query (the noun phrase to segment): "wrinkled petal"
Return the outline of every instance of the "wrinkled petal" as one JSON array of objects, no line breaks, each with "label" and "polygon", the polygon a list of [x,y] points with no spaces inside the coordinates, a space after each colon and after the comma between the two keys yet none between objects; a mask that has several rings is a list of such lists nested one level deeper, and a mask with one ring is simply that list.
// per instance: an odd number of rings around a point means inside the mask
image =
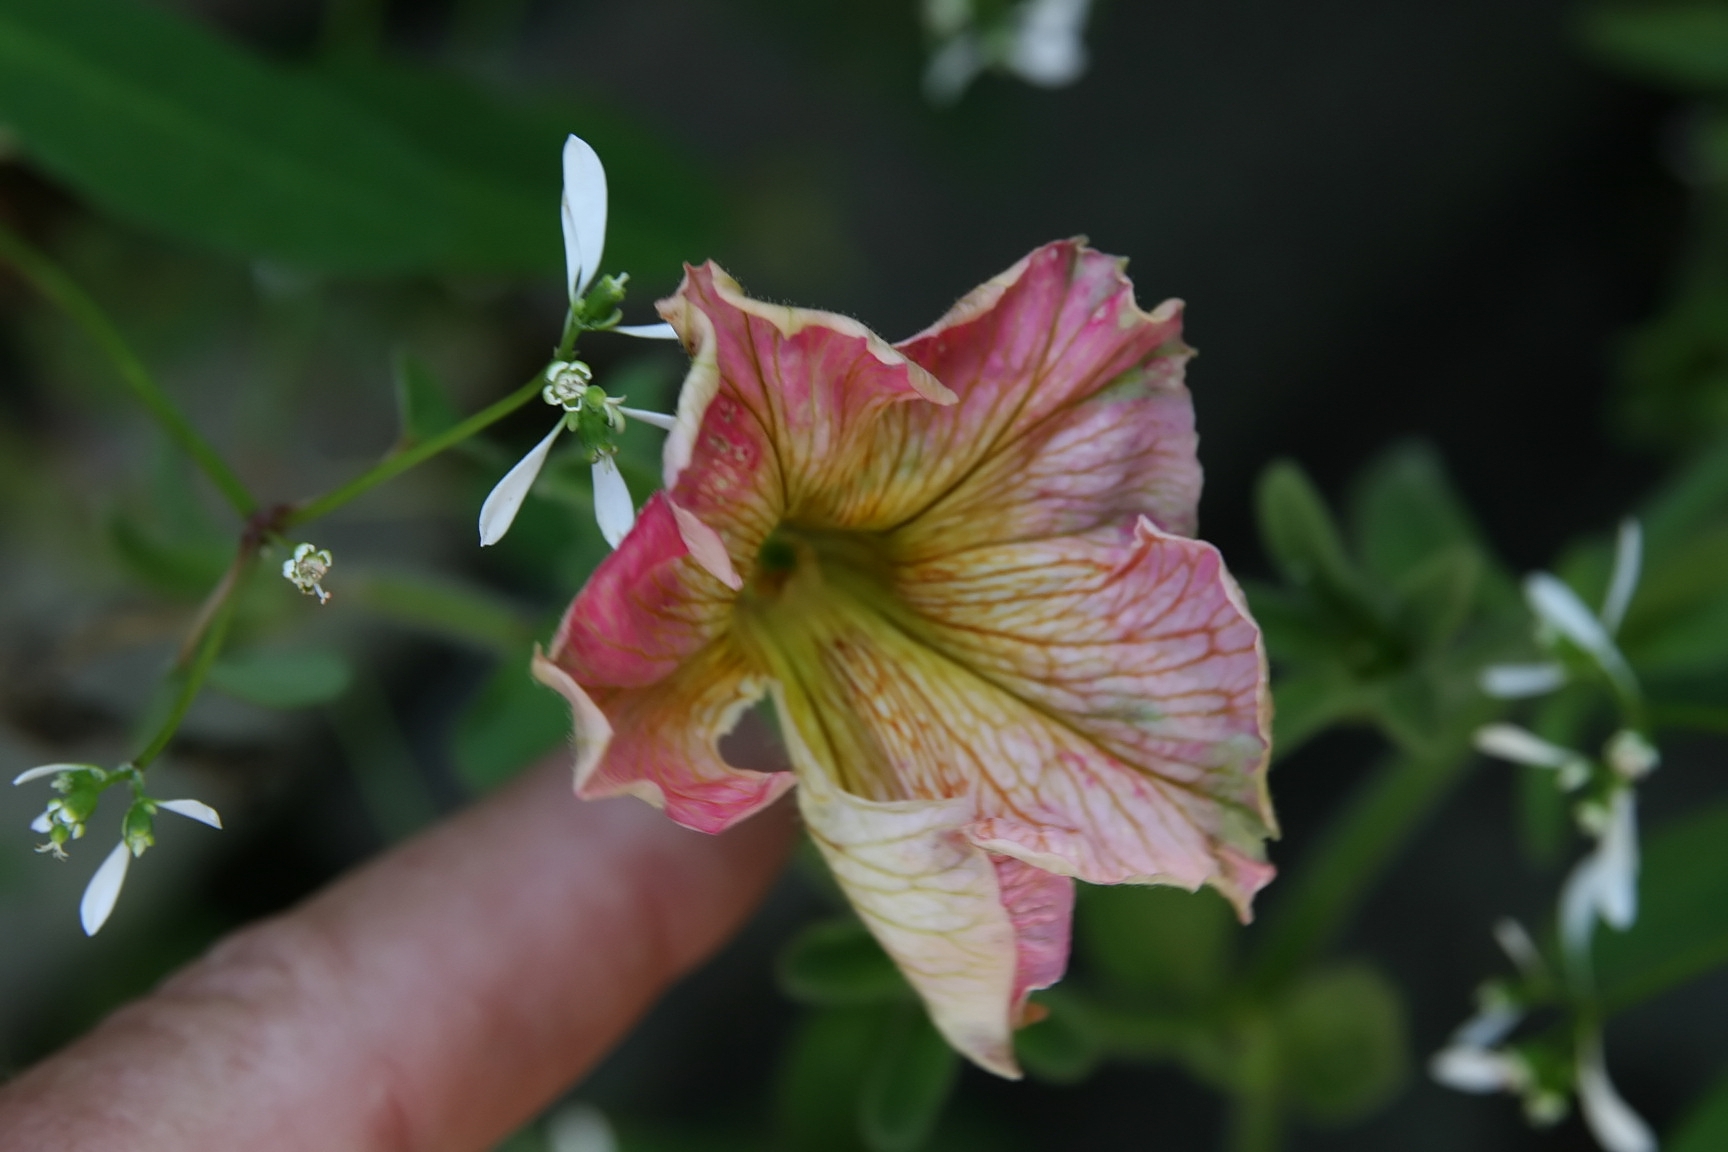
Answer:
[{"label": "wrinkled petal", "polygon": [[543,467],[554,444],[565,426],[561,417],[550,433],[529,452],[501,479],[488,496],[481,509],[478,526],[481,546],[491,546],[505,535]]},{"label": "wrinkled petal", "polygon": [[1015,983],[1010,998],[1010,1018],[1017,1023],[1022,1022],[1028,993],[1057,984],[1065,972],[1069,954],[1075,887],[1073,879],[1053,874],[1014,858],[992,854],[990,858],[996,873],[1001,899],[1014,930],[1016,947]]},{"label": "wrinkled petal", "polygon": [[795,731],[787,731],[787,744],[800,776],[799,803],[808,831],[859,915],[925,1001],[933,1023],[957,1050],[996,1074],[1018,1078],[1011,1039],[1020,964],[1014,925],[1001,897],[997,872],[988,855],[969,842],[964,831],[971,818],[970,804],[963,797],[930,801],[868,801],[846,793],[827,782],[826,770]]},{"label": "wrinkled petal", "polygon": [[1490,665],[1482,670],[1479,685],[1484,694],[1501,699],[1519,699],[1541,695],[1554,691],[1566,683],[1567,675],[1563,665],[1551,662],[1531,664],[1512,664]]},{"label": "wrinkled petal", "polygon": [[576,135],[569,135],[565,143],[562,159],[563,177],[561,212],[566,258],[566,283],[572,302],[581,296],[600,268],[607,224],[607,185],[603,165],[592,147]]},{"label": "wrinkled petal", "polygon": [[1619,1095],[1608,1076],[1599,1039],[1593,1038],[1581,1046],[1578,1059],[1577,1078],[1580,1106],[1585,1120],[1595,1138],[1607,1152],[1655,1152],[1657,1144],[1653,1131]]},{"label": "wrinkled petal", "polygon": [[176,799],[155,802],[157,808],[175,813],[217,829],[222,829],[221,818],[215,809],[200,801],[193,799]]},{"label": "wrinkled petal", "polygon": [[95,935],[109,918],[125,880],[132,854],[123,841],[111,851],[89,881],[80,904],[81,924],[88,937]]},{"label": "wrinkled petal", "polygon": [[613,456],[601,455],[592,466],[593,496],[597,522],[603,537],[612,548],[616,549],[632,528],[635,518],[635,508],[626,483]]},{"label": "wrinkled petal", "polygon": [[678,340],[678,335],[671,325],[666,323],[641,325],[617,325],[612,331],[638,338],[662,340]]},{"label": "wrinkled petal", "polygon": [[1600,618],[1610,636],[1618,632],[1637,586],[1641,571],[1643,544],[1641,527],[1637,519],[1627,518],[1620,526],[1616,542],[1616,551],[1609,586],[1606,592]]}]

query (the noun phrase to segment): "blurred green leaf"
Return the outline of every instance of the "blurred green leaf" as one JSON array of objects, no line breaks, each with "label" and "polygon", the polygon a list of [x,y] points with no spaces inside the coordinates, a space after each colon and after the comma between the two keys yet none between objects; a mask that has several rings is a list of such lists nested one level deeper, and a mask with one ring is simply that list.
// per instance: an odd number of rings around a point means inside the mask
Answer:
[{"label": "blurred green leaf", "polygon": [[1683,1119],[1674,1134],[1664,1141],[1667,1152],[1719,1152],[1728,1146],[1728,1076],[1722,1076],[1716,1083]]},{"label": "blurred green leaf", "polygon": [[559,265],[556,150],[546,156],[537,196],[451,173],[379,118],[310,77],[271,65],[165,10],[127,0],[11,0],[0,9],[0,118],[14,131],[27,155],[106,212],[137,225],[243,257],[272,259],[308,269],[344,272],[401,272],[433,269],[550,270]]},{"label": "blurred green leaf", "polygon": [[1315,667],[1281,675],[1274,680],[1273,751],[1278,759],[1287,756],[1324,730],[1345,721],[1363,719],[1369,710],[1369,697],[1356,680],[1336,664],[1322,664]]},{"label": "blurred green leaf", "polygon": [[1438,553],[1462,551],[1480,554],[1484,551],[1482,535],[1466,505],[1452,486],[1438,453],[1426,442],[1406,442],[1381,453],[1356,479],[1352,487],[1351,522],[1354,540],[1366,570],[1388,584],[1400,582]]},{"label": "blurred green leaf", "polygon": [[458,424],[462,418],[446,395],[440,383],[423,361],[402,349],[393,358],[393,377],[400,423],[400,441],[405,447],[429,439]]},{"label": "blurred green leaf", "polygon": [[1229,975],[1234,937],[1234,916],[1227,903],[1209,888],[1192,893],[1173,887],[1129,885],[1105,886],[1081,885],[1078,892],[1076,926],[1085,961],[1116,987],[1163,1000],[1189,1002],[1213,992]]},{"label": "blurred green leaf", "polygon": [[1374,968],[1353,965],[1313,971],[1289,991],[1275,1009],[1280,1062],[1285,1088],[1294,1103],[1312,1120],[1329,1124],[1349,1122],[1373,1111],[1394,1096],[1408,1076],[1408,1043],[1403,1004],[1394,986]]},{"label": "blurred green leaf", "polygon": [[814,1005],[847,1006],[909,999],[913,992],[893,962],[857,918],[848,916],[809,924],[787,943],[777,958],[776,973],[782,990],[793,999]]},{"label": "blurred green leaf", "polygon": [[1728,440],[1721,440],[1695,453],[1663,483],[1645,504],[1640,514],[1648,549],[1657,551],[1685,542],[1695,530],[1728,512]]},{"label": "blurred green leaf", "polygon": [[1104,1049],[1101,1039],[1083,1012],[1067,998],[1058,994],[1042,994],[1035,999],[1049,1014],[1043,1019],[1015,1032],[1016,1055],[1025,1070],[1032,1076],[1055,1084],[1076,1084],[1089,1077],[1102,1061]]},{"label": "blurred green leaf", "polygon": [[1418,651],[1426,652],[1443,647],[1454,637],[1467,620],[1475,602],[1483,570],[1480,554],[1470,546],[1456,545],[1431,553],[1397,575],[1394,587],[1398,602],[1397,628]]},{"label": "blurred green leaf", "polygon": [[535,681],[529,673],[529,653],[524,647],[505,656],[490,679],[458,715],[451,736],[451,757],[458,776],[475,792],[485,792],[497,787],[568,740],[572,728],[568,706],[557,694]]},{"label": "blurred green leaf", "polygon": [[222,657],[210,668],[209,679],[212,686],[233,697],[266,707],[281,709],[297,709],[332,701],[346,691],[352,679],[352,670],[346,659],[338,653],[321,649],[255,649]]},{"label": "blurred green leaf", "polygon": [[1599,58],[1629,73],[1659,83],[1687,89],[1710,90],[1728,88],[1728,6],[1708,0],[1702,2],[1601,6],[1586,12],[1583,24],[1585,42]]},{"label": "blurred green leaf", "polygon": [[355,603],[380,616],[429,633],[496,651],[519,655],[531,637],[531,628],[517,608],[491,591],[452,580],[409,571],[367,570],[345,576],[343,590],[345,603]]},{"label": "blurred green leaf", "polygon": [[775,1095],[776,1147],[791,1152],[862,1152],[865,1148],[859,1131],[858,1108],[860,1084],[887,1020],[883,1006],[863,1007],[818,1009],[804,1013],[781,1053]]},{"label": "blurred green leaf", "polygon": [[1343,595],[1356,595],[1360,584],[1329,510],[1305,472],[1291,460],[1277,460],[1261,473],[1257,491],[1257,509],[1261,538],[1274,564],[1287,580],[1300,587],[1321,588]]},{"label": "blurred green leaf", "polygon": [[126,512],[115,509],[106,518],[107,538],[116,559],[127,572],[151,588],[171,596],[193,599],[206,595],[222,576],[233,557],[233,544],[208,539],[191,541],[164,539],[140,525]]},{"label": "blurred green leaf", "polygon": [[1620,1007],[1728,963],[1728,852],[1728,803],[1719,803],[1710,809],[1670,825],[1646,839],[1639,880],[1640,902],[1637,922],[1626,932],[1599,930],[1595,938],[1596,975],[1605,1000]]},{"label": "blurred green leaf", "polygon": [[858,1120],[865,1145],[873,1152],[913,1152],[925,1146],[941,1116],[959,1073],[959,1058],[933,1026],[920,1003],[908,1002],[892,1007],[861,1088],[858,1106]]}]

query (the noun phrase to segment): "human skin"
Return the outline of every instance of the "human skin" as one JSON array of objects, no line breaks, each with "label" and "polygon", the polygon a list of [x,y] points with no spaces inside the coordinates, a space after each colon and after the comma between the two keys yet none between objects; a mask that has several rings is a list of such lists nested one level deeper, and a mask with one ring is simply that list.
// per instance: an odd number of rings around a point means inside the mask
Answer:
[{"label": "human skin", "polygon": [[351,874],[285,914],[241,930],[77,1041],[0,1089],[0,1152],[232,1152],[471,1152],[492,1146],[591,1068],[669,986],[727,940],[761,897],[782,864],[793,830],[788,806],[717,838],[681,828],[636,802],[575,800],[566,766],[549,765]]}]

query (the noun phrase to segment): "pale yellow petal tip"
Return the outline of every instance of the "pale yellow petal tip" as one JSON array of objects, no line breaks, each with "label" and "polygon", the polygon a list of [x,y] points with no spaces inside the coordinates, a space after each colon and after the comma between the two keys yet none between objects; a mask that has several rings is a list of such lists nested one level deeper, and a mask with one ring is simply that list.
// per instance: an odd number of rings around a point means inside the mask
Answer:
[{"label": "pale yellow petal tip", "polygon": [[579,796],[598,767],[613,734],[612,727],[602,711],[572,677],[544,654],[540,647],[535,645],[529,670],[535,679],[564,697],[572,708],[575,760],[573,766],[574,786]]}]

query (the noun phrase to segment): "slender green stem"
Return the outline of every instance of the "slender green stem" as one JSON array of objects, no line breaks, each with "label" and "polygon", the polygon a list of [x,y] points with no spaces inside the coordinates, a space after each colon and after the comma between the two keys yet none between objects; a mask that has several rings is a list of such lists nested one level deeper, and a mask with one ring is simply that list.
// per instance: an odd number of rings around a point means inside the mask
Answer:
[{"label": "slender green stem", "polygon": [[1262,989],[1276,986],[1322,952],[1381,878],[1385,865],[1473,759],[1464,747],[1442,747],[1425,756],[1399,755],[1390,759],[1360,788],[1297,873],[1284,902],[1276,908],[1253,966],[1254,983]]},{"label": "slender green stem", "polygon": [[259,506],[246,487],[212,446],[196,430],[157,383],[98,304],[45,255],[12,230],[0,224],[0,256],[9,262],[40,292],[77,322],[105,352],[128,389],[177,445],[199,466],[206,476],[241,516],[250,516]]},{"label": "slender green stem", "polygon": [[320,518],[385,481],[417,465],[488,427],[538,396],[544,386],[542,378],[537,375],[516,391],[442,433],[386,457],[367,471],[328,493],[298,506],[286,514],[279,524],[283,530]]},{"label": "slender green stem", "polygon": [[1231,1111],[1226,1147],[1229,1152],[1275,1152],[1282,1144],[1282,1114],[1275,1095],[1257,1092],[1235,1097]]},{"label": "slender green stem", "polygon": [[146,769],[169,744],[199,693],[224,643],[235,611],[237,592],[256,557],[256,547],[243,546],[241,554],[212,595],[209,606],[194,626],[195,643],[190,643],[190,660],[183,657],[174,674],[180,680],[173,703],[150,741],[130,763],[138,770]]}]

